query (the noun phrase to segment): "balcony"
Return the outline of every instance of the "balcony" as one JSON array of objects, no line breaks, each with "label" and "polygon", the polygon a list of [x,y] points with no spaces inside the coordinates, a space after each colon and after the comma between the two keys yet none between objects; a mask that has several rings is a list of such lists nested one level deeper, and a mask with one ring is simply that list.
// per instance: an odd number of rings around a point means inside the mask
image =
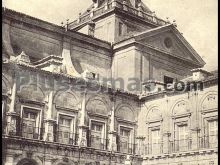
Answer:
[{"label": "balcony", "polygon": [[102,150],[106,150],[107,149],[108,139],[104,139],[97,136],[91,136],[89,142],[91,143],[87,146],[97,149]]},{"label": "balcony", "polygon": [[57,131],[55,135],[55,142],[57,142],[63,144],[74,145],[78,145],[78,134],[72,133],[73,132],[61,131]]},{"label": "balcony", "polygon": [[210,135],[208,136],[206,135],[202,137],[199,137],[199,148],[203,149],[216,148],[218,147],[218,135]]},{"label": "balcony", "polygon": [[180,139],[182,140],[178,140],[170,141],[170,151],[171,153],[180,152],[188,151],[192,149],[192,139]]},{"label": "balcony", "polygon": [[38,128],[40,127],[35,127],[27,126],[23,125],[21,131],[21,136],[28,139],[35,139],[42,140],[42,136],[40,136],[44,133],[44,129]]},{"label": "balcony", "polygon": [[118,147],[118,152],[130,154],[134,154],[135,152],[136,144],[125,142],[121,142],[123,141],[119,142]]},{"label": "balcony", "polygon": [[[14,125],[10,123],[7,123],[5,127],[5,129],[4,134],[10,136],[23,137],[21,138],[36,140],[43,140],[45,135],[45,129],[43,128],[36,127],[24,125],[20,126],[22,127],[17,127]],[[78,145],[78,134],[73,133],[65,131],[54,131],[52,136],[52,133],[47,133],[47,135],[45,141],[56,142],[62,144],[74,145]]]},{"label": "balcony", "polygon": [[158,155],[163,153],[163,143],[155,143],[151,144],[147,144],[143,146],[143,151],[144,155]]}]

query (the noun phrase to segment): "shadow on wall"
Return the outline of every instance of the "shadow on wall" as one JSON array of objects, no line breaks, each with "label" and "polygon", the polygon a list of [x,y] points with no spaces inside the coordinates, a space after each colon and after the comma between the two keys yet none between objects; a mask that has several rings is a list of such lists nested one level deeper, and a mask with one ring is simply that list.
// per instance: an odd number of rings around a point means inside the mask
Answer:
[{"label": "shadow on wall", "polygon": [[76,59],[72,59],[73,66],[74,66],[76,70],[79,74],[83,73],[83,70],[81,66],[80,61]]}]

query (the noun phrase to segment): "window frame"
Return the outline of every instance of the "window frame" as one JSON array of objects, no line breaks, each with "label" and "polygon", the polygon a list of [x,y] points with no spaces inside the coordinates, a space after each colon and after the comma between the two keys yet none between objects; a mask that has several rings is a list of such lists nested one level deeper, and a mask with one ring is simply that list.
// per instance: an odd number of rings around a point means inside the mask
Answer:
[{"label": "window frame", "polygon": [[136,143],[134,141],[134,127],[122,124],[119,124],[118,127],[118,133],[121,138],[121,127],[125,128],[126,130],[130,130],[129,142],[128,143],[132,144]]},{"label": "window frame", "polygon": [[105,121],[94,119],[90,119],[89,122],[89,128],[92,133],[92,123],[94,122],[95,123],[99,123],[103,125],[102,129],[104,130],[100,131],[103,133],[101,133],[102,135],[101,139],[104,139],[102,140],[107,139],[107,122]]},{"label": "window frame", "polygon": [[75,134],[76,132],[76,115],[65,113],[61,112],[57,112],[57,122],[56,122],[58,126],[58,130],[59,132],[59,128],[60,122],[59,124],[60,118],[60,116],[66,116],[63,118],[67,117],[65,118],[70,118],[71,121],[72,119],[72,122],[70,124],[70,130],[72,130],[72,132],[69,132]]},{"label": "window frame", "polygon": [[[40,135],[42,134],[42,128],[41,130],[42,126],[42,119],[43,121],[42,116],[42,108],[32,107],[34,106],[21,105],[21,115],[20,113],[21,117],[20,115],[22,122],[21,121],[22,125],[24,121],[24,112],[25,108],[30,109],[30,111],[36,111],[37,113],[36,122],[35,120],[36,124],[36,128],[40,129],[39,130],[39,135],[38,139],[40,139]],[[23,129],[23,128],[24,127],[20,128]]]}]

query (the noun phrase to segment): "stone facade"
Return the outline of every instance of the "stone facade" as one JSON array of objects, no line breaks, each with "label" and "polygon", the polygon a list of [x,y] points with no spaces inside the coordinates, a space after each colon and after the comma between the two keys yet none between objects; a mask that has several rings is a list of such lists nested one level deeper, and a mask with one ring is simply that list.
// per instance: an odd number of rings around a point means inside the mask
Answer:
[{"label": "stone facade", "polygon": [[[94,0],[92,6],[75,21],[62,27],[4,8],[2,24],[3,29],[2,94],[2,117],[3,156],[2,161],[4,165],[76,165],[90,165],[95,164],[106,165],[113,164],[118,165],[127,164],[134,165],[157,164],[188,165],[205,164],[217,164],[218,147],[217,134],[217,104],[218,78],[216,73],[211,73],[198,68],[203,67],[205,63],[178,31],[175,25],[160,19],[146,6],[139,0],[110,1],[102,0]],[[176,91],[173,87],[166,89],[164,84],[172,85],[180,80],[189,85],[183,90]],[[116,79],[123,80],[123,88],[117,84]],[[131,89],[134,79],[136,82],[135,87]],[[200,85],[197,89],[189,87],[195,87],[195,83]],[[131,25],[131,20],[136,21]]]}]

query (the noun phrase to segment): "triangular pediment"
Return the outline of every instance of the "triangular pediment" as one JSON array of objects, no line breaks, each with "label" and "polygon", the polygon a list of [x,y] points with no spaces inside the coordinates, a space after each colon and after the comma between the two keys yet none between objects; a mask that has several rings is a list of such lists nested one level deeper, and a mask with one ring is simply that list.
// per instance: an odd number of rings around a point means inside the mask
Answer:
[{"label": "triangular pediment", "polygon": [[135,36],[135,40],[145,45],[148,45],[156,49],[172,55],[178,57],[182,59],[185,59],[194,63],[202,67],[206,64],[205,63],[195,50],[192,47],[185,39],[179,31],[172,25],[167,25],[165,26],[159,27],[154,29],[143,32],[136,35]]}]

